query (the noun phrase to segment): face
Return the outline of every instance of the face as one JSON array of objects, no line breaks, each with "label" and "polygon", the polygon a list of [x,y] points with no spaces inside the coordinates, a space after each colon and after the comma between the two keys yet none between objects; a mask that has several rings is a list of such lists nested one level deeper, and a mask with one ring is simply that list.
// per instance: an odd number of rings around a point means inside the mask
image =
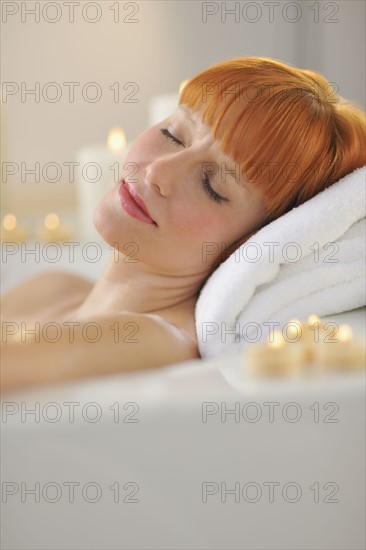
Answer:
[{"label": "face", "polygon": [[[121,252],[131,256],[127,261],[137,260],[149,264],[152,268],[168,274],[179,274],[208,273],[226,248],[240,238],[249,233],[263,221],[266,215],[262,193],[243,179],[233,160],[222,153],[217,142],[213,138],[209,127],[203,124],[200,116],[184,106],[179,106],[172,115],[160,123],[147,129],[135,140],[123,162],[122,182],[111,184],[95,211],[94,222],[98,231],[107,242]],[[150,217],[138,213],[138,208],[131,198],[131,193],[143,201]]]}]

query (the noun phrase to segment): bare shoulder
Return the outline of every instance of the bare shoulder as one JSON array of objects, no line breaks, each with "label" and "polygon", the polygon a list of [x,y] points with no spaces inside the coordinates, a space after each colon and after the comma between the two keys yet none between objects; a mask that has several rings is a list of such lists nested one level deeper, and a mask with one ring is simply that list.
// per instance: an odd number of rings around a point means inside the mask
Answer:
[{"label": "bare shoulder", "polygon": [[2,353],[1,392],[11,391],[22,387],[57,383],[151,369],[172,365],[177,363],[199,358],[197,346],[191,337],[158,316],[125,312],[116,316],[97,317],[93,319],[86,318],[78,322],[61,325],[60,339],[51,342],[43,338],[36,340],[33,336],[24,343],[17,338],[9,339],[3,346]]},{"label": "bare shoulder", "polygon": [[155,334],[159,339],[161,338],[160,342],[166,341],[167,345],[176,348],[180,354],[181,352],[186,356],[185,359],[201,358],[200,357],[196,338],[195,341],[188,332],[182,328],[162,318],[161,316],[149,314],[145,314],[144,316],[151,321],[145,321],[150,327],[152,334]]},{"label": "bare shoulder", "polygon": [[44,271],[46,272],[39,273],[29,277],[3,294],[4,297],[24,289],[42,289],[43,291],[54,290],[61,287],[66,290],[71,287],[76,288],[87,288],[93,286],[92,282],[84,277],[67,271]]},{"label": "bare shoulder", "polygon": [[55,303],[64,301],[66,297],[72,299],[76,296],[82,296],[91,290],[93,283],[83,277],[72,273],[60,271],[53,272],[44,272],[31,276],[1,295],[1,304],[3,317],[12,320],[19,315],[31,315],[38,314],[44,309]]},{"label": "bare shoulder", "polygon": [[131,363],[132,367],[143,368],[148,368],[168,365],[173,363],[200,358],[197,343],[186,331],[167,321],[158,315],[148,314],[125,313],[120,316],[125,330],[135,330],[135,343],[138,344],[133,350],[133,355],[131,359]]},{"label": "bare shoulder", "polygon": [[[70,361],[67,370],[83,377],[87,376],[102,375],[151,369],[200,358],[197,344],[187,333],[156,315],[124,312],[118,315],[109,315],[92,319],[83,319],[76,329],[74,342],[76,346],[66,346],[65,354],[59,353]],[[91,327],[94,343],[88,343],[88,327]],[[70,353],[66,354],[68,348]]]}]

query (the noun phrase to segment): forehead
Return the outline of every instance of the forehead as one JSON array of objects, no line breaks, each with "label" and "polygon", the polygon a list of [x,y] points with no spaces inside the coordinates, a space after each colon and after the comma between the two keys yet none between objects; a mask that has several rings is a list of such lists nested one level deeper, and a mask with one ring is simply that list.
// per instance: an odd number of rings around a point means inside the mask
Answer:
[{"label": "forehead", "polygon": [[190,130],[194,131],[195,134],[211,134],[210,129],[206,124],[204,124],[199,113],[193,111],[184,105],[179,105],[176,111],[180,121],[184,121]]},{"label": "forehead", "polygon": [[210,127],[203,122],[199,112],[193,111],[184,105],[179,105],[176,111],[179,122],[182,122],[185,128],[188,128],[188,131],[193,140],[198,140],[204,143],[205,145],[210,147],[215,154],[221,157],[229,162],[230,160],[221,150],[219,142],[213,137]]},{"label": "forehead", "polygon": [[197,127],[200,123],[202,124],[201,118],[199,114],[198,113],[193,111],[186,106],[182,104],[179,104],[177,110],[178,114],[179,114],[184,117],[187,122],[193,127]]},{"label": "forehead", "polygon": [[241,173],[240,166],[230,157],[225,154],[222,150],[219,142],[212,135],[210,127],[203,123],[199,113],[193,111],[184,105],[179,105],[176,111],[178,114],[178,119],[188,130],[189,136],[192,136],[193,141],[197,140],[199,144],[198,148],[201,148],[212,153],[212,158],[217,162],[224,173],[225,180],[232,181],[240,185],[238,187],[245,187],[249,190],[250,186]]}]

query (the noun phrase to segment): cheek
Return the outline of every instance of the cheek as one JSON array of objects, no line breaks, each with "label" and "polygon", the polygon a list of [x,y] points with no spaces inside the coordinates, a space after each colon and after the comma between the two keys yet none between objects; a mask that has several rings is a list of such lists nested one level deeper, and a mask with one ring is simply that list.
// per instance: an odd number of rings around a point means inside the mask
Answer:
[{"label": "cheek", "polygon": [[173,219],[174,232],[181,239],[187,242],[187,246],[193,247],[195,243],[200,248],[203,243],[209,243],[219,249],[229,247],[236,241],[247,234],[252,227],[252,221],[248,212],[246,216],[242,212],[227,214],[219,211],[220,205],[212,208],[208,205],[199,205],[198,202],[193,210],[190,204],[186,209],[178,211]]},{"label": "cheek", "polygon": [[192,202],[184,205],[180,204],[172,213],[171,225],[172,233],[192,244],[195,242],[203,242],[208,240],[219,239],[224,233],[224,229],[227,223],[208,205],[203,202],[196,200],[194,207],[192,209]]}]

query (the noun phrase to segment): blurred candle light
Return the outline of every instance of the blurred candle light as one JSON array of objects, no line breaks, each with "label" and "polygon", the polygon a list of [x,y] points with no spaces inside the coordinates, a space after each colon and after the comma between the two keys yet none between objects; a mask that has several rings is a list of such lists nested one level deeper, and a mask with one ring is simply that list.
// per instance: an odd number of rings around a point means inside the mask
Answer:
[{"label": "blurred candle light", "polygon": [[308,343],[308,344],[312,344],[318,342],[320,333],[324,325],[318,315],[313,314],[307,317],[307,321],[302,325],[303,335],[304,341]]},{"label": "blurred candle light", "polygon": [[338,370],[344,371],[353,370],[357,370],[365,367],[366,353],[366,348],[364,343],[353,339],[353,332],[351,327],[346,324],[341,324],[337,333],[330,339],[336,341],[321,341],[315,345],[315,360],[319,367],[324,370]]},{"label": "blurred candle light", "polygon": [[4,242],[15,242],[26,241],[28,236],[28,232],[24,226],[19,225],[16,217],[13,213],[9,213],[4,216],[2,221],[1,234],[1,240]]},{"label": "blurred candle light", "polygon": [[59,217],[57,214],[53,213],[49,213],[45,218],[44,224],[47,229],[51,231],[52,231],[56,230],[59,226]]},{"label": "blurred candle light", "polygon": [[244,356],[245,367],[252,376],[264,376],[275,377],[292,375],[298,373],[304,362],[304,348],[302,344],[297,342],[286,342],[283,337],[281,331],[274,331],[272,341],[264,345],[260,345],[249,346],[245,349]]},{"label": "blurred candle light", "polygon": [[119,128],[114,128],[109,132],[107,142],[108,149],[112,151],[121,152],[125,149],[126,149],[127,144],[125,134],[123,130]]},{"label": "blurred candle light", "polygon": [[303,326],[300,320],[295,318],[294,319],[290,319],[287,324],[287,333],[290,339],[296,340],[295,339],[295,338],[300,339],[302,338]]},{"label": "blurred candle light", "polygon": [[299,342],[304,346],[304,353],[307,362],[312,362],[314,357],[314,349],[313,344],[319,341],[319,336],[323,326],[320,319],[317,315],[313,314],[308,317],[306,322],[303,322],[296,318],[292,319],[287,323],[288,327],[287,332],[290,338],[290,334],[292,339],[298,338]]},{"label": "blurred candle light", "polygon": [[280,331],[274,331],[273,336],[273,341],[271,341],[269,342],[269,346],[271,346],[272,350],[282,348],[285,343],[285,342],[282,335]]},{"label": "blurred candle light", "polygon": [[354,340],[351,326],[344,324],[340,325],[337,333],[325,331],[326,324],[316,315],[310,315],[305,322],[294,318],[286,323],[286,332],[274,331],[272,341],[264,345],[260,344],[244,348],[244,362],[247,372],[251,375],[257,377],[272,377],[285,376],[300,373],[314,377],[321,372],[344,371],[355,371],[365,368],[366,352],[366,347],[364,342]]},{"label": "blurred candle light", "polygon": [[339,333],[338,338],[339,336],[339,341],[344,343],[351,342],[353,339],[353,333],[352,329],[349,325],[343,324],[339,326]]},{"label": "blurred candle light", "polygon": [[316,323],[320,323],[320,319],[317,315],[313,314],[307,318],[308,325],[312,325]]},{"label": "blurred candle light", "polygon": [[64,224],[61,224],[59,216],[55,212],[50,212],[45,216],[44,220],[43,225],[38,228],[37,236],[41,241],[46,242],[60,242],[69,240],[72,236],[72,231],[71,227]]},{"label": "blurred candle light", "polygon": [[313,364],[314,358],[314,343],[313,324],[318,322],[317,319],[320,319],[316,316],[308,317],[307,322],[303,323],[298,319],[291,319],[287,324],[287,329],[286,334],[292,344],[297,346],[297,351],[301,358],[301,364],[306,367],[303,371],[307,378],[315,375],[315,369]]},{"label": "blurred candle light", "polygon": [[128,152],[130,146],[127,142],[126,136],[124,130],[118,127],[113,127],[109,132],[107,137],[106,144],[97,144],[88,146],[81,149],[77,154],[77,161],[80,165],[77,186],[78,216],[78,235],[82,241],[102,241],[94,226],[93,219],[95,209],[110,185],[117,185],[122,175],[123,161]]}]

